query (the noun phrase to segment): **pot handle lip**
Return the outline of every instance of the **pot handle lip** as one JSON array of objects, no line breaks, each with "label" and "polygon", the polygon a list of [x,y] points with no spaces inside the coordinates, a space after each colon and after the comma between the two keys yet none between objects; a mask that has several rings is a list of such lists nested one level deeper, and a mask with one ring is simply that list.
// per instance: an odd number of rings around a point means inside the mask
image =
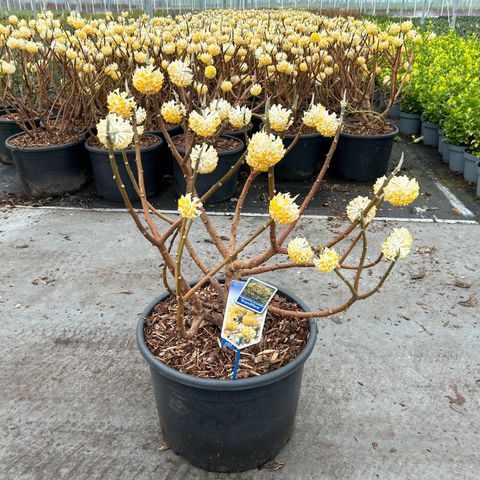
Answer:
[{"label": "pot handle lip", "polygon": [[[235,380],[202,378],[186,374],[164,364],[153,355],[146,344],[144,337],[144,320],[158,303],[164,300],[168,297],[168,293],[165,292],[154,299],[143,312],[139,316],[136,331],[137,344],[141,354],[151,368],[161,375],[173,381],[195,388],[222,391],[232,391],[245,390],[264,386],[278,381],[286,377],[302,367],[312,352],[315,345],[318,332],[318,327],[315,319],[309,319],[309,333],[307,341],[303,349],[292,361],[276,370],[257,376]],[[308,306],[294,295],[286,292],[280,287],[279,292],[289,300],[298,303],[304,311],[312,311]]]}]

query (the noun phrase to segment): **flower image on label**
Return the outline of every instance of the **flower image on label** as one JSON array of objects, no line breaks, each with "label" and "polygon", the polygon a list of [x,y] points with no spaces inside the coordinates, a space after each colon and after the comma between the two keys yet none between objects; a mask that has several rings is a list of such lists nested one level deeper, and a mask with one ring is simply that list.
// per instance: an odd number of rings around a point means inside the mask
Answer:
[{"label": "flower image on label", "polygon": [[236,300],[237,304],[259,314],[263,313],[276,292],[277,288],[272,286],[250,276]]},{"label": "flower image on label", "polygon": [[239,296],[248,284],[242,281],[232,281],[228,295],[226,308],[222,327],[221,338],[227,342],[227,347],[241,349],[255,344],[259,342],[262,335],[266,314],[266,310],[262,313],[257,313],[236,303]]}]

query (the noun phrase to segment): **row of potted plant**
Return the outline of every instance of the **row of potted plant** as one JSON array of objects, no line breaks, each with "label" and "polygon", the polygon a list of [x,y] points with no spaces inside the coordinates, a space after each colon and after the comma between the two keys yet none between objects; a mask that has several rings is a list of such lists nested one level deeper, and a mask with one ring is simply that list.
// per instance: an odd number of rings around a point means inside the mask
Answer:
[{"label": "row of potted plant", "polygon": [[452,171],[462,173],[467,182],[477,183],[477,193],[480,197],[480,120],[478,114],[480,107],[480,58],[478,54],[480,47],[480,39],[476,36],[462,38],[452,31],[445,35],[439,36],[421,46],[416,61],[411,80],[405,90],[405,94],[401,102],[400,131],[407,135],[422,134],[424,144],[438,147],[439,152]]},{"label": "row of potted plant", "polygon": [[[117,115],[130,111],[132,101],[138,106],[138,118],[146,118],[141,131],[159,134],[174,155],[183,149],[188,157],[199,143],[203,132],[209,132],[208,145],[220,155],[224,149],[237,150],[238,142],[225,140],[224,134],[232,134],[246,143],[252,124],[280,137],[289,150],[284,162],[290,158],[293,166],[284,177],[304,179],[313,176],[325,148],[327,138],[332,136],[338,119],[340,99],[345,98],[347,105],[346,118],[333,164],[337,173],[347,180],[370,181],[387,172],[393,139],[398,130],[387,122],[388,112],[401,97],[421,38],[408,22],[391,25],[384,32],[374,22],[343,18],[328,18],[302,11],[208,12],[171,17],[150,18],[145,15],[133,20],[127,12],[117,17],[108,14],[103,18],[87,19],[74,12],[65,18],[46,12],[29,21],[10,16],[8,25],[0,25],[0,101],[4,106],[0,119],[2,134],[12,152],[26,191],[30,195],[54,194],[75,189],[84,181],[84,154],[79,147],[88,135],[87,146],[91,158],[98,156],[95,149],[101,149],[96,126],[110,104],[119,104]],[[381,112],[374,111],[373,96],[380,75],[388,79],[390,100]],[[141,148],[162,148],[154,137],[144,134]],[[34,158],[34,169],[28,172],[29,158]],[[2,149],[2,159],[8,161],[8,150]],[[9,137],[12,128],[20,129],[18,135]],[[183,136],[173,144],[174,132]],[[69,166],[69,173],[58,170]]]}]

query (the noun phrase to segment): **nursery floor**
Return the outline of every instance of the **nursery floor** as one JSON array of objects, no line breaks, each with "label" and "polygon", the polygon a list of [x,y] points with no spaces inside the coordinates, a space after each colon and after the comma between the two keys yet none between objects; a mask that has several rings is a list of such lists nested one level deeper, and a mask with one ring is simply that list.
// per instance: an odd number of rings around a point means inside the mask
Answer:
[{"label": "nursery floor", "polygon": [[[421,187],[422,194],[413,207],[402,209],[393,208],[387,205],[382,206],[378,215],[382,217],[390,217],[462,220],[480,219],[480,201],[475,196],[475,187],[466,183],[461,175],[453,174],[441,160],[436,149],[413,143],[408,139],[404,139],[394,144],[391,163],[392,169],[404,151],[405,155],[405,173],[418,179]],[[0,164],[0,201],[21,204],[90,208],[123,208],[123,204],[108,202],[102,199],[96,192],[92,181],[78,193],[58,198],[50,198],[34,201],[23,198],[22,188],[14,166]],[[371,195],[371,184],[346,183],[329,175],[322,187],[313,200],[307,213],[314,216],[333,215],[343,215],[346,207],[351,198],[361,195]],[[260,178],[254,185],[242,211],[253,214],[264,214],[267,210],[267,189],[266,178]],[[160,193],[151,199],[155,207],[168,211],[176,209],[176,197],[170,178],[164,178]],[[277,182],[277,191],[288,192],[303,198],[308,191],[310,182],[299,183]],[[208,210],[222,214],[234,211],[236,198],[228,202],[207,206]]]},{"label": "nursery floor", "polygon": [[[480,225],[464,224],[374,221],[370,243],[375,252],[391,227],[406,224],[416,237],[413,254],[399,264],[381,292],[368,301],[355,304],[347,313],[319,321],[319,341],[306,367],[295,433],[277,459],[278,471],[263,470],[231,475],[208,474],[192,467],[169,451],[158,451],[163,442],[158,423],[148,369],[137,350],[134,335],[138,312],[162,289],[158,256],[138,234],[126,212],[20,208],[0,208],[0,338],[1,366],[0,439],[0,479],[13,480],[152,480],[230,479],[235,480],[412,480],[477,480],[480,467],[478,448],[480,441],[480,314],[477,301],[480,297]],[[312,307],[336,305],[347,294],[334,276],[302,270],[262,277],[298,293]],[[320,240],[340,228],[338,219],[303,219],[300,231]],[[212,247],[202,228],[192,229],[192,241],[211,263]],[[242,234],[254,230],[262,219],[243,218]],[[229,228],[229,218],[214,218],[221,234]],[[376,276],[364,275],[368,284]]]}]

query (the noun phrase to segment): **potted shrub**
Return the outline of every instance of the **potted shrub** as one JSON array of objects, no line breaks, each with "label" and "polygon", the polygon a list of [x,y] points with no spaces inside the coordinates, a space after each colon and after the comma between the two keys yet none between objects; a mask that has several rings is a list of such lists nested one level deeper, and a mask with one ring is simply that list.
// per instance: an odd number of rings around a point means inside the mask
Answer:
[{"label": "potted shrub", "polygon": [[[185,190],[178,200],[178,216],[166,215],[155,208],[147,199],[139,132],[135,115],[130,116],[121,127],[105,119],[98,127],[100,140],[108,150],[114,179],[136,227],[162,256],[162,276],[166,293],[152,300],[139,319],[137,337],[139,348],[150,368],[158,412],[166,443],[195,466],[211,471],[234,472],[255,468],[274,458],[291,436],[299,397],[303,367],[315,343],[316,329],[312,318],[328,316],[344,310],[356,301],[366,299],[382,287],[396,262],[407,255],[412,245],[412,237],[406,228],[395,229],[386,239],[373,261],[366,261],[369,250],[366,233],[379,205],[385,200],[396,206],[409,205],[419,194],[417,181],[398,175],[402,163],[388,176],[377,179],[369,197],[356,197],[347,207],[348,225],[333,239],[318,244],[316,240],[293,235],[299,220],[320,188],[338,143],[348,102],[342,103],[334,137],[320,170],[311,183],[309,193],[299,200],[286,193],[277,191],[275,179],[276,167],[287,152],[281,138],[271,132],[269,100],[265,103],[265,128],[248,138],[247,148],[235,165],[203,194],[197,191],[197,180],[219,168],[220,158],[212,141],[228,127],[206,97],[213,90],[220,99],[218,87],[224,81],[220,79],[204,88],[197,85],[206,68],[191,57],[171,60],[165,71],[165,82],[157,98],[169,98],[172,89],[177,92],[182,111],[185,136],[182,140],[182,153],[168,132],[164,118],[160,128],[184,176]],[[227,306],[229,293],[240,279],[295,267],[310,268],[319,274],[335,274],[345,287],[346,299],[338,306],[329,305],[325,310],[311,309],[283,288],[270,302],[263,338],[277,355],[262,361],[265,350],[247,347],[256,367],[249,368],[246,354],[234,380],[234,363],[239,354],[221,345],[220,337],[247,341],[257,337],[259,318],[248,309]],[[239,193],[228,232],[219,232],[204,205],[235,173],[245,160],[249,168],[248,176]],[[252,186],[263,172],[268,174],[269,190],[265,206],[269,215],[253,232],[247,232],[242,222],[242,211]],[[138,180],[132,175],[131,180],[141,203],[141,213],[134,209],[115,159],[115,151],[132,141],[134,146]],[[281,33],[285,27],[283,12],[242,12],[242,19],[262,45],[267,46],[264,27],[270,24]],[[203,257],[190,236],[201,220],[219,257]],[[219,13],[206,12],[190,20],[188,38],[201,40],[205,24],[216,24]],[[201,273],[197,281],[185,276],[187,256]],[[383,259],[388,263],[371,284],[372,277],[361,274],[366,269],[381,265]],[[317,20],[305,11],[294,14],[299,26]],[[233,29],[238,12],[222,13],[222,20]],[[277,337],[279,321],[287,325],[288,340]],[[267,238],[267,248],[250,248],[262,234]],[[241,435],[224,435],[231,432],[232,418]],[[283,343],[284,354],[277,363],[279,341]],[[214,65],[229,64],[220,53]],[[259,71],[255,62],[251,71]],[[233,107],[248,107],[239,103]]]},{"label": "potted shrub", "polygon": [[421,125],[421,105],[413,89],[408,88],[400,103],[401,108],[400,113],[400,118],[399,127],[400,133],[407,136],[412,135],[417,135],[420,133]]},{"label": "potted shrub", "polygon": [[478,98],[478,91],[479,85],[478,80],[473,82],[457,94],[450,97],[447,103],[447,115],[442,124],[445,137],[448,147],[449,166],[452,171],[462,173],[464,172],[465,160],[464,153],[466,145],[469,145],[475,131],[475,126],[479,123],[477,119],[477,109],[480,105],[480,101]]},{"label": "potted shrub", "polygon": [[[345,92],[348,104],[347,116],[332,165],[335,173],[344,179],[369,183],[387,172],[394,139],[398,132],[398,128],[387,121],[389,112],[400,100],[404,88],[410,79],[410,73],[414,59],[417,45],[422,38],[414,31],[411,21],[390,25],[387,32],[381,32],[377,26],[363,21],[357,28],[352,28],[348,35],[352,37],[351,43],[360,38],[359,48],[349,50],[345,56],[345,47],[340,41],[337,46],[334,42],[330,50],[333,63],[337,68],[339,75],[332,78],[331,83],[327,78],[326,83],[337,98]],[[375,85],[379,81],[389,93],[389,100],[384,110],[380,113],[373,111],[373,100]],[[378,41],[368,41],[375,35]]]},{"label": "potted shrub", "polygon": [[19,176],[26,194],[33,197],[53,195],[59,195],[79,189],[84,183],[86,179],[83,156],[84,129],[77,122],[82,106],[81,86],[74,79],[60,76],[62,63],[52,48],[48,48],[48,42],[37,32],[51,28],[53,20],[47,16],[36,20],[34,33],[25,38],[26,27],[19,24],[11,28],[4,49],[4,58],[1,69],[5,72],[5,64],[9,65],[8,74],[0,76],[1,89],[5,103],[18,113],[17,121],[23,131],[10,136],[6,141],[6,146],[10,150],[16,165]]}]

